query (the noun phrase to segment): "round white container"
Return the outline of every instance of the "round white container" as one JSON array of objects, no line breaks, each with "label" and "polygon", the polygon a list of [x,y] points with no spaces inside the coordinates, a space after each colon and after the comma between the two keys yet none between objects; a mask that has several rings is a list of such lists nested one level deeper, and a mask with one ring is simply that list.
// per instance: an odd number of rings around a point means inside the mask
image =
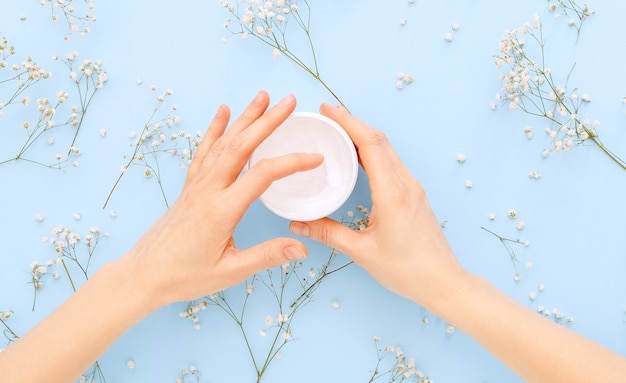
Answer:
[{"label": "round white container", "polygon": [[294,152],[319,153],[324,156],[324,162],[318,167],[309,171],[297,173],[273,182],[260,198],[263,203],[269,210],[286,219],[301,221],[312,221],[329,215],[341,207],[350,196],[356,183],[358,172],[358,161],[355,147],[346,132],[336,122],[320,114],[308,112],[296,112],[289,117],[258,147],[250,157],[249,166],[251,167],[261,159],[276,157]]}]

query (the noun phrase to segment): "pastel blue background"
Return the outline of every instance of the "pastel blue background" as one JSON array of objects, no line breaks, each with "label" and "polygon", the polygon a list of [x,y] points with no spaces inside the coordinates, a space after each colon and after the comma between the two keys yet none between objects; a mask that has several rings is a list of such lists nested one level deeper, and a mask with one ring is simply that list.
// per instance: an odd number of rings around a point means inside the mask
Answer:
[{"label": "pastel blue background", "polygon": [[[545,0],[511,1],[373,1],[313,1],[311,30],[322,76],[356,116],[384,131],[413,175],[423,184],[438,218],[447,221],[445,233],[462,264],[534,310],[539,306],[557,308],[575,320],[568,327],[626,356],[626,299],[625,172],[591,145],[541,158],[540,151],[551,143],[543,132],[547,123],[503,106],[494,112],[489,107],[500,87],[493,58],[504,30],[519,27],[539,12],[544,22],[549,63],[558,82],[564,80],[573,63],[577,63],[569,82],[593,96],[580,114],[602,121],[598,131],[603,143],[626,158],[626,80],[619,31],[626,9],[622,2],[589,2],[595,13],[584,25],[577,45],[575,31],[549,13]],[[230,105],[235,117],[260,88],[268,91],[275,102],[290,92],[298,96],[298,111],[316,111],[321,102],[335,102],[317,82],[285,58],[272,59],[271,49],[254,40],[231,37],[226,45],[219,40],[229,33],[222,27],[228,13],[213,0],[151,1],[98,1],[93,13],[98,17],[89,34],[63,42],[66,25],[63,21],[51,22],[49,6],[41,7],[37,1],[1,1],[0,30],[18,50],[18,60],[28,55],[56,74],[47,86],[35,90],[50,97],[69,85],[64,67],[49,57],[79,51],[81,59],[100,59],[110,79],[96,96],[79,137],[80,166],[61,173],[18,161],[0,166],[0,214],[1,218],[0,311],[15,310],[8,323],[21,335],[72,293],[66,278],[50,281],[38,295],[36,310],[31,312],[33,293],[29,280],[29,263],[55,258],[53,248],[39,241],[59,223],[84,233],[90,225],[112,233],[98,248],[93,268],[121,256],[166,209],[154,180],[144,178],[138,168],[126,174],[106,210],[101,207],[129,150],[128,132],[140,130],[152,109],[153,97],[147,86],[154,84],[161,93],[171,87],[182,121],[180,128],[190,132],[204,129],[220,102]],[[400,345],[417,366],[437,382],[517,382],[518,378],[462,332],[446,333],[447,325],[416,305],[386,291],[355,265],[327,279],[292,324],[296,341],[288,344],[264,377],[266,382],[367,382],[377,360],[371,338],[381,336],[381,345]],[[194,364],[202,373],[201,382],[254,382],[256,378],[236,326],[214,307],[201,312],[201,330],[177,315],[187,306],[183,303],[160,309],[131,330],[99,360],[108,382],[174,382],[182,369]],[[237,230],[236,241],[243,248],[272,237],[288,235],[288,222],[269,213],[260,203],[254,204]],[[0,157],[12,156],[20,131],[9,111],[0,120]],[[251,308],[252,342],[261,349],[264,341],[256,335],[266,316],[276,314],[261,293]],[[516,267],[499,241],[480,227],[513,239],[530,240],[530,247],[514,247],[522,262]],[[366,177],[362,172],[355,192],[336,217],[359,205],[370,206]],[[172,163],[166,168],[165,189],[171,202],[179,191],[185,174]],[[311,252],[307,265],[318,266],[331,250],[307,241]],[[401,90],[395,88],[397,71],[414,75],[415,81]],[[55,151],[61,151],[71,133],[55,133]],[[531,125],[536,137],[528,141],[522,129]],[[517,222],[505,217],[511,208],[519,213]],[[541,171],[542,179],[529,179],[528,171]],[[229,291],[236,302],[243,287]],[[460,152],[468,158],[463,165],[455,160]],[[37,149],[45,153],[51,149],[42,141]],[[521,219],[527,226],[521,231],[514,226]],[[455,38],[450,43],[442,38],[448,32]],[[523,277],[518,283],[512,278],[517,271]],[[35,214],[42,214],[46,220],[37,223]],[[538,284],[545,284],[545,292],[537,293]],[[536,301],[528,299],[530,292],[537,292]],[[132,358],[135,369],[125,367]]]}]

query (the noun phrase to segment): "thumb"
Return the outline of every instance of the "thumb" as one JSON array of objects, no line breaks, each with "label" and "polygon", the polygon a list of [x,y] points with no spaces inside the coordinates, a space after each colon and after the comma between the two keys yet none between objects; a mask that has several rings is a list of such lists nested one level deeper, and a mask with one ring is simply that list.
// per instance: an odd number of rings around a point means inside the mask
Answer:
[{"label": "thumb", "polygon": [[238,251],[237,259],[242,260],[247,264],[244,267],[250,275],[279,266],[286,263],[301,259],[306,257],[308,252],[304,244],[296,240],[288,238],[277,238],[259,244],[247,249]]},{"label": "thumb", "polygon": [[334,248],[347,255],[352,257],[356,245],[361,238],[357,232],[334,220],[327,218],[323,218],[319,220],[307,222],[301,222],[295,221],[290,224],[290,231],[294,234],[314,239],[330,247]]}]

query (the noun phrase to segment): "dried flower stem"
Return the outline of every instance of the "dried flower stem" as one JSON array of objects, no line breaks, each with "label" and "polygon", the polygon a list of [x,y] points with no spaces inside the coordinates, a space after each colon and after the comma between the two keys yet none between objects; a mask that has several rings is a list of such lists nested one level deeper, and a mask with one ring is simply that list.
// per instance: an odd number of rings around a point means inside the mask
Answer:
[{"label": "dried flower stem", "polygon": [[[568,25],[576,29],[577,33],[577,37],[576,42],[578,42],[583,23],[587,20],[587,18],[595,13],[595,11],[591,11],[586,4],[582,6],[578,5],[574,0],[569,0],[565,1],[561,0],[557,0],[557,3],[549,3],[549,10],[552,12],[559,10],[568,18]],[[557,12],[556,17],[559,18],[563,15]]]},{"label": "dried flower stem", "polygon": [[15,341],[20,338],[12,329],[8,324],[7,321],[11,316],[13,313],[12,309],[11,311],[4,312],[0,312],[0,322],[4,328],[3,333],[9,344]]},{"label": "dried flower stem", "polygon": [[[405,381],[415,383],[435,383],[427,377],[422,371],[415,369],[414,359],[407,360],[401,347],[387,346],[384,348],[379,348],[380,337],[374,337],[374,343],[377,355],[377,361],[376,366],[368,382],[368,383],[372,383],[386,376],[388,383],[404,382]],[[389,369],[381,373],[381,366],[383,361],[390,353],[395,355],[394,364]]]},{"label": "dried flower stem", "polygon": [[[165,130],[180,122],[179,116],[171,116],[171,112],[177,111],[177,106],[173,106],[170,112],[157,118],[157,114],[164,105],[168,97],[172,95],[172,91],[168,90],[164,95],[156,95],[155,100],[155,105],[149,117],[143,127],[138,137],[132,144],[133,150],[132,154],[125,156],[128,160],[121,170],[104,203],[103,209],[106,207],[122,178],[129,168],[133,166],[145,166],[144,177],[155,177],[166,207],[169,208],[168,200],[163,185],[159,156],[167,154],[177,157],[179,161],[179,167],[183,168],[187,166],[200,142],[202,135],[199,131],[194,136],[183,131],[171,135]],[[178,148],[181,140],[185,143],[185,149]],[[136,137],[133,132],[131,138]],[[152,91],[156,90],[151,86]]]},{"label": "dried flower stem", "polygon": [[[337,256],[337,252],[333,249],[327,259],[317,271],[311,268],[305,277],[301,272],[303,263],[297,261],[283,265],[278,272],[274,270],[268,270],[264,273],[256,274],[243,285],[246,291],[241,304],[238,308],[232,305],[224,292],[219,292],[207,297],[199,303],[195,302],[189,302],[185,311],[179,314],[183,317],[192,319],[196,328],[200,328],[197,312],[202,309],[206,309],[208,305],[216,306],[235,322],[244,341],[259,383],[273,360],[280,357],[281,351],[285,345],[293,339],[291,333],[292,325],[297,313],[308,303],[312,301],[315,292],[326,278],[349,266],[354,262],[349,261],[337,267],[331,267]],[[271,346],[261,355],[255,355],[252,346],[253,342],[246,328],[247,313],[246,311],[250,297],[255,293],[255,288],[261,284],[274,298],[276,310],[279,314],[275,318],[267,317],[265,322],[268,328],[261,331],[261,335],[265,336],[272,332]],[[364,230],[369,224],[369,210],[359,206],[356,214],[349,212],[342,218],[342,223],[356,230]],[[288,295],[294,287],[303,291],[294,297]]]},{"label": "dried flower stem", "polygon": [[[79,75],[75,72],[73,67],[76,56],[71,54],[63,61],[70,71],[70,77],[77,90],[80,106],[71,106],[71,113],[66,120],[60,123],[55,121],[55,116],[59,116],[59,112],[66,103],[70,95],[63,91],[57,92],[56,101],[52,102],[47,98],[41,98],[37,100],[37,107],[39,114],[37,120],[33,125],[28,122],[23,123],[22,127],[27,136],[24,143],[16,155],[10,158],[0,161],[0,165],[20,160],[50,168],[61,170],[63,165],[70,161],[72,156],[80,156],[80,151],[75,146],[78,134],[82,126],[87,111],[96,92],[103,86],[107,79],[106,73],[102,68],[99,61],[86,60],[79,68]],[[68,148],[67,157],[63,160],[58,154],[56,163],[46,164],[38,160],[34,160],[25,156],[33,145],[53,130],[71,125],[76,128],[72,141]],[[16,89],[4,105],[14,104],[23,92],[38,81],[47,79],[51,74],[44,71],[29,58],[21,64],[24,69],[5,81],[16,81],[18,85]],[[30,101],[26,96],[21,102],[27,107]]]},{"label": "dried flower stem", "polygon": [[484,227],[480,228],[484,230],[496,237],[502,244],[505,248],[509,254],[512,261],[515,265],[520,261],[515,252],[511,244],[518,244],[526,246],[526,242],[519,239],[511,239],[501,236],[490,230]]},{"label": "dried flower stem", "polygon": [[[234,7],[227,1],[222,1],[220,5],[227,8],[238,24],[239,30],[230,30],[230,17],[226,23],[226,27],[233,35],[240,35],[245,38],[250,35],[274,49],[274,56],[284,55],[320,83],[341,105],[345,107],[344,103],[321,77],[317,60],[316,52],[310,32],[311,0],[302,0],[306,7],[306,15],[303,16],[296,0],[288,0],[280,2],[260,4],[256,5],[249,3],[243,8],[239,0]],[[290,18],[294,20],[305,35],[313,64],[308,64],[298,57],[288,46],[286,35]]]}]

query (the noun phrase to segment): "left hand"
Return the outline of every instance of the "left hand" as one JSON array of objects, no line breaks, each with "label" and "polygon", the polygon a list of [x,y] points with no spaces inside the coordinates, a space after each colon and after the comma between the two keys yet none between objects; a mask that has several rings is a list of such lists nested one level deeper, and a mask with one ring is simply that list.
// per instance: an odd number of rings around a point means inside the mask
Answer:
[{"label": "left hand", "polygon": [[278,104],[267,111],[269,100],[267,93],[261,91],[227,131],[231,111],[223,104],[218,110],[193,158],[184,187],[177,201],[147,232],[127,255],[119,260],[127,263],[124,268],[130,272],[128,277],[138,282],[132,284],[133,293],[144,301],[162,305],[178,301],[195,299],[224,289],[241,282],[255,273],[306,256],[308,250],[301,242],[291,238],[275,238],[245,250],[236,248],[233,232],[246,210],[274,181],[297,172],[310,170],[322,164],[323,158],[320,154],[295,153],[261,161],[240,176],[249,157],[256,147],[278,127],[295,109],[296,101],[294,95],[287,96]]}]

